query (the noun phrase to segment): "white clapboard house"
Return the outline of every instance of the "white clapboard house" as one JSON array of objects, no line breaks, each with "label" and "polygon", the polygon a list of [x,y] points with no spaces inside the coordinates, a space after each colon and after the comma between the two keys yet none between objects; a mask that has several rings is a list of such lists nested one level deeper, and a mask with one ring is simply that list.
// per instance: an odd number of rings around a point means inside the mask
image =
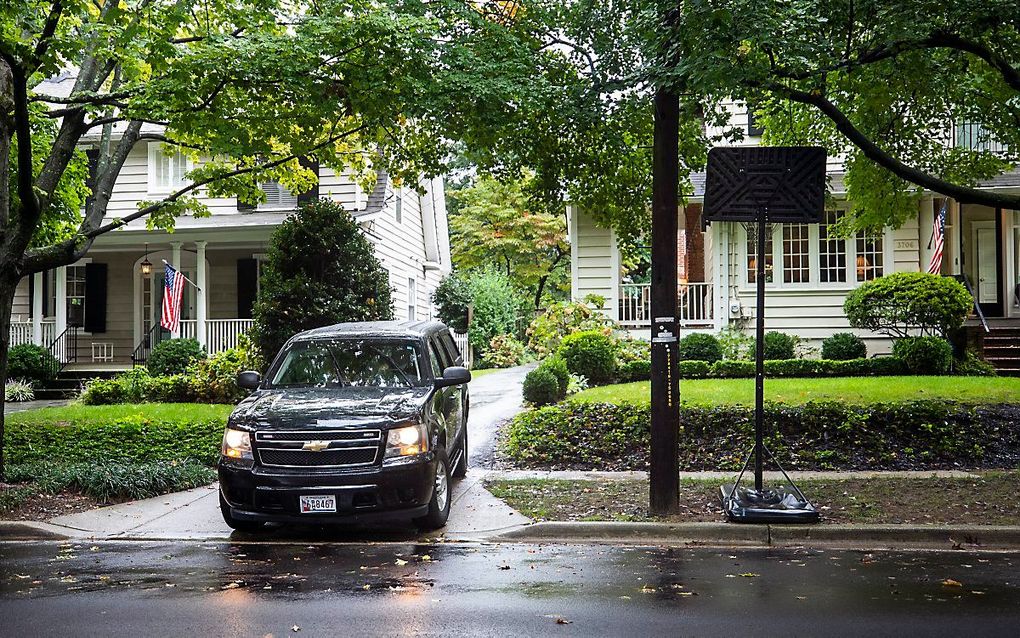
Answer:
[{"label": "white clapboard house", "polygon": [[[273,231],[308,198],[327,198],[337,202],[354,215],[388,273],[396,319],[430,319],[435,316],[430,295],[451,267],[447,212],[442,178],[424,180],[418,189],[398,186],[382,171],[372,192],[364,192],[352,179],[329,168],[310,164],[320,180],[311,192],[296,196],[274,182],[262,184],[267,200],[253,209],[231,198],[208,198],[201,188],[196,193],[212,213],[207,218],[179,217],[174,233],[147,229],[142,219],[98,238],[87,255],[75,264],[26,277],[19,284],[12,315],[11,344],[34,343],[50,348],[67,368],[82,370],[123,369],[144,361],[159,332],[165,260],[182,270],[198,287],[186,286],[182,303],[180,336],[196,338],[211,354],[232,347],[252,323],[252,309],[259,290],[260,269]],[[114,188],[107,216],[111,220],[137,210],[140,201],[157,199],[183,186],[189,165],[184,156],[164,154],[159,142],[140,141],[131,151]],[[68,93],[74,77],[68,75],[49,80],[40,91],[55,96]]]},{"label": "white clapboard house", "polygon": [[[829,191],[834,202],[822,224],[776,225],[766,247],[767,289],[766,314],[768,329],[793,333],[818,345],[822,339],[836,332],[851,331],[842,308],[847,293],[862,283],[887,273],[927,271],[933,251],[932,232],[935,217],[945,202],[947,215],[942,275],[965,278],[983,314],[988,331],[977,316],[970,320],[975,338],[993,364],[1020,370],[1020,360],[1009,354],[1020,345],[1020,211],[965,205],[929,192],[921,199],[916,216],[901,227],[845,238],[829,237],[827,226],[839,219],[847,205],[841,158],[828,159]],[[729,326],[751,331],[756,314],[755,285],[756,248],[740,223],[714,223],[703,231],[701,220],[705,175],[693,176],[694,193],[678,213],[681,231],[678,242],[679,306],[683,330],[717,332]],[[593,294],[606,298],[605,312],[637,336],[646,336],[650,324],[649,285],[623,267],[614,231],[598,226],[584,210],[568,207],[572,263],[572,298],[580,301]],[[951,144],[1000,151],[977,126],[964,124],[953,126]],[[741,144],[758,144],[762,132],[741,104],[731,104],[731,123],[745,127],[747,135]],[[1010,172],[980,185],[987,189],[1020,190],[1020,173]],[[872,353],[887,352],[890,341],[862,331]]]}]

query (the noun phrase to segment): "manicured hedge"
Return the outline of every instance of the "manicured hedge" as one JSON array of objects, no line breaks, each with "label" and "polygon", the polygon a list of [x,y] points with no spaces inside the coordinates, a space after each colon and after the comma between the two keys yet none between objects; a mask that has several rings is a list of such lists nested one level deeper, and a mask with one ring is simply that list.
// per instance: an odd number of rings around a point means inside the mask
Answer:
[{"label": "manicured hedge", "polygon": [[[968,467],[1016,467],[1020,452],[1020,405],[976,407],[941,401],[919,401],[889,404],[850,405],[834,402],[822,402],[793,406],[769,403],[766,408],[766,444],[787,469],[877,470],[882,469],[926,469]],[[574,404],[569,402],[520,414],[511,423],[503,450],[519,467],[550,469],[647,470],[650,420],[649,406],[603,404]],[[736,470],[741,465],[753,437],[753,408],[742,406],[686,406],[681,407],[680,464],[682,470]]]},{"label": "manicured hedge", "polygon": [[139,414],[107,420],[65,424],[42,421],[12,420],[8,422],[5,434],[5,450],[8,462],[13,464],[37,461],[44,462],[99,463],[114,461],[145,463],[156,461],[179,462],[192,461],[208,465],[214,464],[218,455],[225,423],[221,418],[198,418],[176,421],[152,419]]},{"label": "manicured hedge", "polygon": [[[765,375],[772,378],[795,378],[861,376],[892,376],[909,374],[907,368],[901,358],[889,356],[866,359],[855,359],[840,361],[809,359],[765,360]],[[755,376],[755,362],[746,360],[724,360],[711,363],[695,360],[681,360],[679,364],[680,379],[727,378],[751,378]],[[644,381],[650,379],[650,365],[645,362],[632,362],[620,368],[620,382]]]}]

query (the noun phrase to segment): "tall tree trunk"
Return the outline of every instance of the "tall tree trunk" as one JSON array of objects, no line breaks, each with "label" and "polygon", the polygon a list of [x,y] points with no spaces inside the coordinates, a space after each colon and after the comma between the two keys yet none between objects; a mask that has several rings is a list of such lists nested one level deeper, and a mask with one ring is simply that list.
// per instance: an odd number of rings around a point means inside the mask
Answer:
[{"label": "tall tree trunk", "polygon": [[[10,328],[13,302],[18,279],[6,274],[0,277],[0,381],[6,382],[7,375],[8,353],[10,342]],[[5,426],[4,416],[5,398],[4,393],[0,393],[0,482],[3,482],[5,474]]]}]

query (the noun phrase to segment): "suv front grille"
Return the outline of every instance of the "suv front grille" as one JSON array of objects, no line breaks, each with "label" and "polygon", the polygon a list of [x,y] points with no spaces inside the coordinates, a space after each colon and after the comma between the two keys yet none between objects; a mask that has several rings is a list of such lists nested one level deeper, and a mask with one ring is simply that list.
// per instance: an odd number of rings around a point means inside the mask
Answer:
[{"label": "suv front grille", "polygon": [[256,448],[262,465],[267,467],[336,468],[375,465],[381,447],[382,433],[377,429],[365,430],[299,431],[271,431],[257,432],[255,438]]}]

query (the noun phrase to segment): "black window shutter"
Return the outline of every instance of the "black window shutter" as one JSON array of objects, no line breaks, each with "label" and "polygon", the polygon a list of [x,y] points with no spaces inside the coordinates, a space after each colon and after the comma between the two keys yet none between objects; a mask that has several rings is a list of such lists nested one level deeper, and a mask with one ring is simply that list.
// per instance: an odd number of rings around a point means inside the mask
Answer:
[{"label": "black window shutter", "polygon": [[88,173],[87,178],[87,185],[92,192],[86,197],[85,206],[86,211],[90,210],[92,202],[94,198],[94,191],[96,187],[98,165],[100,153],[98,149],[94,148],[85,149],[87,160]]},{"label": "black window shutter", "polygon": [[28,284],[29,304],[29,318],[34,318],[34,299],[35,287],[34,282],[35,278],[34,275],[29,275],[28,278],[29,286]]},{"label": "black window shutter", "polygon": [[107,302],[107,285],[108,265],[104,263],[86,263],[85,268],[85,296],[83,329],[91,333],[106,333]]},{"label": "black window shutter", "polygon": [[254,305],[256,300],[257,292],[258,260],[251,258],[237,259],[237,319],[251,319]]},{"label": "black window shutter", "polygon": [[256,205],[243,202],[239,199],[237,199],[237,211],[253,211],[256,209]]},{"label": "black window shutter", "polygon": [[319,187],[318,183],[319,169],[319,164],[318,160],[312,157],[302,157],[298,159],[301,166],[310,170],[315,173],[316,181],[312,188],[308,191],[297,195],[297,202],[299,207],[315,202],[319,197]]},{"label": "black window shutter", "polygon": [[43,285],[42,289],[43,309],[43,317],[46,317],[50,306],[50,291],[49,289],[50,271],[46,270],[43,274]]},{"label": "black window shutter", "polygon": [[757,137],[762,135],[764,131],[764,127],[759,122],[752,109],[748,109],[747,113],[748,123],[747,127],[749,136]]}]

